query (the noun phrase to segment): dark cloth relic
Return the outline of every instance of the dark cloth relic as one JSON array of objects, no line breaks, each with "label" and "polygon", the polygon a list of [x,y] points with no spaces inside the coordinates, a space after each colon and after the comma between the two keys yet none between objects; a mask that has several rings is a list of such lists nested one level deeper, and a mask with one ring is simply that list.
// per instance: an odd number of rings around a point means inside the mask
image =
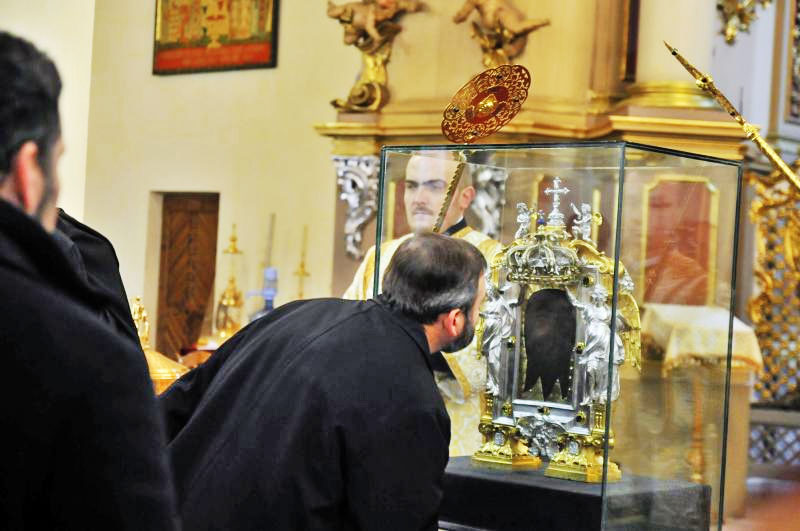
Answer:
[{"label": "dark cloth relic", "polygon": [[559,382],[561,399],[566,400],[570,394],[570,385],[572,370],[571,361],[576,330],[576,316],[575,307],[571,304],[563,290],[557,289],[541,289],[532,295],[528,300],[525,311],[524,328],[527,359],[527,368],[523,391],[530,391],[541,378],[542,399],[549,399],[555,383]]},{"label": "dark cloth relic", "polygon": [[6,380],[0,392],[0,417],[5,432],[0,442],[0,527],[4,529],[68,529],[163,530],[177,528],[174,498],[163,442],[163,428],[142,351],[97,316],[106,299],[85,282],[72,266],[53,236],[43,230],[39,223],[5,201],[0,201],[0,348]]},{"label": "dark cloth relic", "polygon": [[606,485],[606,515],[603,523],[603,508],[602,485],[552,478],[544,476],[545,463],[541,469],[512,471],[473,465],[468,457],[457,457],[450,460],[445,474],[444,485],[445,494],[440,513],[440,528],[447,531],[490,530],[516,531],[541,530],[566,530],[583,531],[604,529],[634,531],[708,531],[710,524],[711,486],[677,480],[665,480],[623,475],[622,481]]},{"label": "dark cloth relic", "polygon": [[179,379],[160,399],[167,423],[180,507],[185,529],[288,530],[364,529],[397,530],[436,529],[443,471],[447,463],[450,428],[449,419],[433,378],[428,344],[422,326],[393,311],[380,301],[352,301],[321,299],[288,303],[253,322],[229,340],[203,365]]}]

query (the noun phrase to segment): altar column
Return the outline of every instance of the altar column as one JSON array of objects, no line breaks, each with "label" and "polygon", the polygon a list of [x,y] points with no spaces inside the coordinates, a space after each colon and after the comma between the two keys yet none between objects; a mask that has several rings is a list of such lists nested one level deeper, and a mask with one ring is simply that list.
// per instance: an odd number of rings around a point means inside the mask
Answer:
[{"label": "altar column", "polygon": [[675,81],[688,85],[695,86],[688,78],[685,69],[676,61],[664,61],[666,50],[663,44],[664,39],[675,47],[699,69],[705,72],[711,67],[714,36],[720,24],[714,2],[699,2],[695,0],[672,0],[668,2],[657,2],[647,1],[641,2],[639,23],[638,46],[636,79],[637,83]]},{"label": "altar column", "polygon": [[699,89],[683,67],[676,60],[669,60],[669,54],[662,42],[666,41],[676,48],[701,71],[707,72],[711,69],[714,29],[720,25],[716,15],[716,8],[714,2],[698,2],[694,0],[673,0],[668,2],[641,2],[637,45],[636,82],[629,89],[629,103],[647,107],[688,108],[700,108],[717,109],[714,101]]},{"label": "altar column", "polygon": [[611,117],[616,136],[623,139],[733,159],[741,159],[741,143],[744,138],[739,127],[716,103],[697,86],[692,78],[664,46],[664,41],[668,42],[701,71],[711,74],[711,68],[714,39],[722,24],[717,14],[715,3],[692,0],[672,0],[668,2],[652,1],[640,1],[635,82],[627,88],[627,97],[618,106]]}]

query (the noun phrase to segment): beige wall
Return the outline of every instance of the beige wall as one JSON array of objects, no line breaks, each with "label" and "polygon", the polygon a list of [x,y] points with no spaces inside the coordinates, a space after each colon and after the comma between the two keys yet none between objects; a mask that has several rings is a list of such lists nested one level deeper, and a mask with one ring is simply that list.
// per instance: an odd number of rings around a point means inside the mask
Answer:
[{"label": "beige wall", "polygon": [[63,135],[66,151],[59,168],[61,184],[59,204],[74,217],[83,218],[84,210],[84,192],[86,176],[87,139],[90,92],[90,76],[92,57],[92,41],[95,0],[77,0],[66,2],[62,0],[2,0],[0,4],[0,30],[8,31],[31,41],[51,57],[58,67],[63,83],[63,90],[60,102]]},{"label": "beige wall", "polygon": [[[358,50],[343,45],[340,25],[325,16],[325,2],[289,1],[281,2],[278,68],[158,77],[151,75],[155,2],[96,0],[89,123],[85,219],[115,242],[128,295],[143,295],[151,315],[156,311],[159,241],[159,192],[202,191],[220,192],[219,251],[225,247],[232,223],[239,226],[240,247],[246,252],[241,289],[260,287],[259,263],[264,255],[267,219],[272,211],[278,216],[273,256],[281,275],[279,303],[295,298],[298,284],[291,274],[298,264],[303,223],[309,225],[307,297],[339,294],[332,287],[333,247],[343,245],[334,235],[336,189],[331,159],[332,141],[315,133],[311,125],[337,119],[329,99],[346,96],[361,66]],[[429,101],[442,106],[449,96],[482,68],[479,45],[470,38],[470,24],[454,25],[451,20],[463,0],[430,1],[428,11],[404,16],[387,73],[394,103]],[[613,12],[614,0],[519,0],[515,3],[533,18],[551,18],[552,25],[532,34],[520,62],[531,68],[534,76],[532,99],[584,101],[607,84],[594,82],[603,77],[591,63],[596,42],[595,17]],[[218,261],[217,297],[227,274],[226,262]]]},{"label": "beige wall", "polygon": [[[404,28],[393,51],[392,62],[389,68],[389,84],[393,94],[399,100],[447,100],[473,76],[484,69],[481,60],[482,55],[477,41],[471,38],[471,21],[478,19],[474,11],[468,20],[456,26],[451,19],[465,0],[428,1],[429,9],[423,13],[408,15],[404,20]],[[533,19],[550,19],[550,25],[533,32],[529,37],[525,50],[515,62],[525,65],[533,74],[531,97],[585,100],[591,79],[595,13],[598,1],[576,0],[516,0],[512,2]],[[421,53],[430,60],[420,60]]]},{"label": "beige wall", "polygon": [[[98,0],[95,16],[95,46],[92,65],[92,102],[89,118],[89,154],[87,167],[86,220],[114,241],[121,264],[121,271],[129,296],[142,295],[151,314],[156,312],[157,298],[160,202],[153,192],[207,191],[220,192],[220,221],[218,256],[226,245],[232,223],[236,223],[240,247],[245,252],[243,290],[260,288],[260,263],[265,252],[269,213],[277,213],[273,260],[281,275],[279,303],[296,298],[297,280],[291,274],[299,263],[303,225],[309,225],[306,297],[330,295],[333,244],[331,237],[334,215],[335,177],[330,158],[331,142],[315,134],[312,123],[335,117],[328,99],[346,94],[360,62],[357,54],[341,45],[340,25],[324,16],[324,2],[282,1],[279,23],[278,68],[166,76],[151,75],[155,2]],[[224,287],[228,262],[218,259],[217,298]]]}]

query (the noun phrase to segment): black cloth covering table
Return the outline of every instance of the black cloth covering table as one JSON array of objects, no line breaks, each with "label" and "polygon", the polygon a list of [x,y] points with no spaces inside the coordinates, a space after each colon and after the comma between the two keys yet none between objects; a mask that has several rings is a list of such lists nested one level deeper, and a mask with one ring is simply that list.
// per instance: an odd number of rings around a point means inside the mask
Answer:
[{"label": "black cloth covering table", "polygon": [[[444,498],[440,511],[440,528],[449,531],[486,529],[497,530],[602,530],[602,485],[544,477],[545,464],[538,470],[511,470],[474,465],[469,457],[450,458],[444,477]],[[664,480],[626,475],[623,470],[623,480],[607,485],[608,506],[606,529],[645,530],[708,530],[710,525],[711,487],[677,480]]]}]

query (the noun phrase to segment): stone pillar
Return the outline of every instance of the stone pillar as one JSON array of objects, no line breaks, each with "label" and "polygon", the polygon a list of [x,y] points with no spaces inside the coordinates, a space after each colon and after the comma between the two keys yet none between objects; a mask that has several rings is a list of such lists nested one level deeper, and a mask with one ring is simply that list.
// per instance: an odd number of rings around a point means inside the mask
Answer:
[{"label": "stone pillar", "polygon": [[710,1],[684,0],[642,1],[640,6],[636,69],[636,83],[629,88],[628,92],[630,96],[625,102],[628,106],[665,108],[715,108],[715,103],[698,88],[689,74],[669,53],[662,42],[666,40],[700,70],[708,73],[711,67],[714,36],[721,25],[717,15],[715,3]]},{"label": "stone pillar", "polygon": [[641,1],[638,36],[636,82],[681,81],[690,81],[684,68],[676,61],[670,57],[663,44],[665,40],[675,47],[701,71],[707,72],[711,68],[713,41],[718,29],[721,25],[717,14],[715,2],[708,1],[686,0],[652,1]]}]

